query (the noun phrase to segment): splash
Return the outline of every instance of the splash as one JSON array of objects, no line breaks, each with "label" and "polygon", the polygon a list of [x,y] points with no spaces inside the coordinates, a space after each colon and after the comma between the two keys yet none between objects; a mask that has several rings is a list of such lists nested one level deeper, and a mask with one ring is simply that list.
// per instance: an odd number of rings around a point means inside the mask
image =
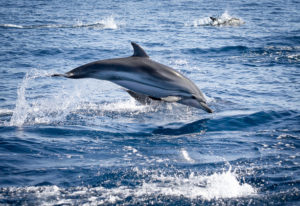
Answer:
[{"label": "splash", "polygon": [[[58,92],[49,92],[50,88],[50,82],[48,82],[48,85],[38,80],[44,77],[49,78],[50,73],[43,71],[34,69],[28,72],[25,76],[18,90],[17,95],[16,105],[13,111],[12,116],[10,120],[6,125],[11,126],[22,126],[26,124],[45,124],[62,121],[70,113],[73,108],[76,108],[76,104],[79,101],[74,101],[74,99],[79,98],[80,100],[80,92],[76,92],[76,88],[71,94],[63,90],[63,89]],[[41,87],[48,88],[48,91],[42,94],[39,93],[37,88]]]},{"label": "splash", "polygon": [[118,29],[121,24],[117,23],[114,17],[112,16],[108,16],[110,17],[106,17],[99,21],[97,21],[93,23],[84,23],[81,21],[77,21],[77,23],[72,25],[62,24],[55,24],[35,25],[26,25],[8,24],[1,24],[0,27],[5,28],[25,29],[32,29],[51,28],[84,28],[103,29],[111,29],[113,30]]},{"label": "splash", "polygon": [[188,176],[186,177],[180,175],[176,175],[172,176],[163,174],[156,175],[152,175],[152,182],[144,183],[136,192],[141,196],[145,195],[151,191],[151,193],[156,193],[168,196],[176,196],[178,197],[183,196],[190,199],[195,199],[200,198],[206,200],[218,199],[223,198],[233,198],[242,197],[255,194],[256,190],[250,185],[246,183],[241,184],[238,179],[237,174],[233,171],[231,171],[231,166],[228,170],[220,173],[215,173],[208,176],[193,172]]},{"label": "splash", "polygon": [[[236,17],[232,17],[228,12],[229,11],[225,11],[221,16],[217,17],[207,17],[195,20],[193,22],[191,25],[194,27],[203,26],[239,26],[245,23],[242,19]],[[189,26],[189,24],[186,24],[186,26]]]},{"label": "splash", "polygon": [[26,120],[28,115],[28,111],[30,107],[27,101],[26,100],[26,90],[30,81],[38,77],[41,77],[46,75],[46,74],[41,72],[37,72],[37,70],[32,70],[26,74],[22,82],[20,87],[17,92],[17,97],[16,106],[14,110],[10,121],[8,125],[11,126],[19,126],[23,125]]},{"label": "splash", "polygon": [[[106,188],[101,186],[93,187],[72,187],[66,188],[55,186],[38,186],[1,188],[1,190],[7,194],[11,193],[20,198],[25,197],[29,194],[36,197],[38,202],[42,204],[49,203],[52,205],[61,204],[73,204],[84,203],[89,205],[108,204],[122,203],[124,201],[129,200],[141,202],[142,201],[147,201],[147,199],[156,199],[159,203],[159,198],[169,197],[182,198],[186,198],[190,200],[204,200],[208,201],[222,199],[246,197],[255,195],[257,190],[247,183],[240,183],[237,174],[229,169],[230,170],[219,173],[215,173],[211,175],[203,175],[193,172],[186,176],[179,174],[158,174],[158,171],[141,170],[135,169],[137,173],[141,173],[148,176],[139,186],[128,186],[122,185],[111,188]],[[33,200],[36,198],[30,198]]]},{"label": "splash", "polygon": [[13,112],[13,110],[7,109],[0,109],[0,116],[9,115],[11,115]]},{"label": "splash", "polygon": [[192,163],[196,162],[189,156],[189,153],[185,150],[187,149],[182,148],[181,151],[182,155],[184,158],[186,160],[191,163]]},{"label": "splash", "polygon": [[106,29],[118,29],[118,26],[113,16],[109,16],[111,17],[108,17],[100,21],[101,24],[103,24],[103,28]]},{"label": "splash", "polygon": [[1,25],[0,26],[0,27],[7,28],[17,28],[21,29],[25,27],[21,25],[11,24],[3,24]]}]

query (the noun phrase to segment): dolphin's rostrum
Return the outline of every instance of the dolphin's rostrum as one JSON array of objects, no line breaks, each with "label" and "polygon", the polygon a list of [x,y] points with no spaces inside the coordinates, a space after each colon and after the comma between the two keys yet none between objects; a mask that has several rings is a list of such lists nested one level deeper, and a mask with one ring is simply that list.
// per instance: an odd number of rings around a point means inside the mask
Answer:
[{"label": "dolphin's rostrum", "polygon": [[118,58],[95,61],[76,68],[64,74],[55,74],[51,76],[61,76],[74,79],[85,78],[93,78],[103,80],[107,80],[117,84],[127,89],[127,92],[141,103],[147,103],[153,100],[158,100],[168,102],[175,102],[202,109],[210,113],[214,112],[206,105],[206,100],[199,88],[190,80],[172,68],[151,60],[144,50],[136,43],[132,42],[134,53],[132,56],[124,58]]}]

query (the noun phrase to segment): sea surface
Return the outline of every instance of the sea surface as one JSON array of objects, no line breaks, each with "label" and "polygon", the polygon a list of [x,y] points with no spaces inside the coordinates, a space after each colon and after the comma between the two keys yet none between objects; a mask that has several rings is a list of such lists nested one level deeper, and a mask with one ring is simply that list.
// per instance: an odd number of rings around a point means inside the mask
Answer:
[{"label": "sea surface", "polygon": [[[234,0],[230,1],[177,0],[165,1],[151,0],[123,1],[119,0],[103,1],[92,0],[12,1],[0,0],[0,205],[230,205],[300,205],[300,4],[299,0],[275,1]],[[70,79],[50,77],[53,73],[64,73],[83,64],[102,59],[132,56],[131,41],[140,44],[152,59],[176,69],[194,82],[207,97],[208,104],[215,112],[211,114],[201,110],[174,103],[157,103],[142,105],[133,99],[120,87],[110,82],[93,79]],[[214,22],[210,17],[218,18]]]}]

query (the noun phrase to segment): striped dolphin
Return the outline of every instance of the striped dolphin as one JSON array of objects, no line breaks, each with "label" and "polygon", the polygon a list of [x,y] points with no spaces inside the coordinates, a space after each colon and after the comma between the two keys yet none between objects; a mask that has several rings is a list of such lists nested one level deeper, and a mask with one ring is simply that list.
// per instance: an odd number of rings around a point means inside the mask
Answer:
[{"label": "striped dolphin", "polygon": [[190,80],[175,70],[167,66],[151,60],[144,50],[138,45],[138,44],[131,42],[135,53],[130,57],[101,60],[89,63],[78,67],[64,74],[55,74],[51,76],[61,76],[74,79],[85,78],[92,78],[110,81],[127,89],[128,93],[137,100],[142,103],[147,103],[152,100],[156,100],[168,102],[175,102],[189,106],[205,110],[207,112],[211,113],[214,111],[207,106],[205,97],[196,85]]}]

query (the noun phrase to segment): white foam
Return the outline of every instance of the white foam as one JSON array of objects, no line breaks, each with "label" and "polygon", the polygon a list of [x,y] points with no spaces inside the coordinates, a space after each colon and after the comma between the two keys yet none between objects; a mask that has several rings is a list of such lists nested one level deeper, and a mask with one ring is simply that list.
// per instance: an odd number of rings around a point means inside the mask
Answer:
[{"label": "white foam", "polygon": [[67,28],[86,27],[91,27],[95,29],[118,29],[119,27],[122,23],[117,23],[114,17],[112,16],[108,16],[99,21],[93,22],[95,23],[84,23],[81,21],[77,20],[76,24],[72,25],[56,24],[36,25],[24,25],[8,24],[4,24],[0,25],[0,27],[12,28],[27,29],[46,28]]},{"label": "white foam", "polygon": [[33,71],[30,71],[32,72],[27,73],[24,78],[18,90],[17,95],[16,107],[15,108],[13,114],[9,123],[9,126],[22,126],[25,121],[27,117],[29,108],[28,102],[26,100],[26,89],[28,86],[30,80],[34,79],[39,76],[43,76],[34,74],[37,72]]},{"label": "white foam", "polygon": [[228,170],[210,175],[203,175],[193,172],[187,176],[180,174],[163,174],[156,171],[140,170],[136,168],[135,170],[143,175],[150,175],[138,186],[120,186],[113,188],[105,188],[101,186],[97,187],[82,187],[60,188],[56,186],[25,187],[17,188],[14,187],[6,188],[7,192],[20,196],[29,193],[37,197],[39,202],[42,204],[74,204],[74,201],[82,200],[85,204],[90,205],[105,204],[109,203],[113,204],[119,201],[124,200],[129,197],[139,200],[149,197],[167,196],[180,197],[184,197],[193,200],[193,199],[214,200],[228,198],[235,198],[251,196],[256,194],[257,190],[247,183],[240,183],[238,179],[238,175],[229,168]]},{"label": "white foam", "polygon": [[202,26],[239,26],[245,23],[241,18],[233,17],[227,12],[229,11],[225,11],[221,16],[217,17],[215,21],[213,21],[209,18],[211,17],[206,17],[194,20],[192,24],[184,24],[187,26],[191,26],[195,27]]},{"label": "white foam", "polygon": [[174,61],[175,65],[180,66],[188,66],[188,61],[185,59],[177,59]]},{"label": "white foam", "polygon": [[290,61],[293,60],[298,61],[296,62],[300,61],[300,54],[294,54],[292,55],[287,55],[287,56]]},{"label": "white foam", "polygon": [[[62,87],[59,92],[55,92],[48,94],[44,93],[40,94],[35,90],[33,89],[35,84],[39,84],[36,78],[49,76],[50,73],[40,70],[30,70],[25,76],[18,90],[17,95],[16,105],[10,120],[6,125],[11,126],[21,126],[25,124],[47,124],[55,122],[63,121],[66,116],[71,113],[73,109],[76,109],[76,105],[81,101],[75,101],[80,98],[81,92],[79,92],[74,88],[72,93],[64,91]],[[30,93],[28,90],[30,87]]]},{"label": "white foam", "polygon": [[181,150],[182,155],[184,158],[185,159],[189,162],[193,163],[194,161],[189,155],[187,151],[183,148]]},{"label": "white foam", "polygon": [[140,189],[140,191],[154,191],[159,194],[175,196],[183,196],[192,199],[200,198],[208,200],[214,199],[225,198],[233,198],[256,194],[256,190],[247,183],[240,184],[235,173],[231,171],[231,167],[228,171],[220,173],[215,173],[209,176],[201,175],[196,173],[192,173],[187,177],[173,176],[169,176],[163,175],[153,176],[153,180],[159,180],[162,182],[155,182],[145,183]]},{"label": "white foam", "polygon": [[208,17],[203,18],[194,20],[192,26],[194,27],[203,26],[207,26],[211,24],[211,19]]},{"label": "white foam", "polygon": [[0,26],[2,27],[15,28],[25,28],[21,25],[11,24],[3,24],[1,25]]},{"label": "white foam", "polygon": [[139,151],[131,146],[125,146],[124,149],[128,151],[131,151],[132,153],[136,153]]},{"label": "white foam", "polygon": [[107,17],[100,21],[99,23],[103,24],[105,30],[106,29],[118,29],[118,25],[115,20],[113,16],[108,16],[110,17]]},{"label": "white foam", "polygon": [[205,99],[206,99],[208,103],[216,102],[216,99],[212,97],[207,96],[204,92],[203,95]]},{"label": "white foam", "polygon": [[[113,16],[108,16],[98,21],[91,23],[85,23],[79,20],[77,20],[77,23],[71,27],[90,27],[96,29],[110,29],[114,30],[120,28],[118,27],[122,24],[121,22],[117,22]],[[63,27],[67,27],[69,26],[65,26]]]},{"label": "white foam", "polygon": [[99,109],[102,111],[111,111],[120,112],[124,111],[131,112],[141,112],[146,111],[147,108],[149,108],[149,106],[139,104],[132,98],[128,100],[120,101],[116,102],[108,103],[102,105],[101,104]]},{"label": "white foam", "polygon": [[13,110],[7,109],[0,109],[0,116],[3,115],[9,115],[13,113]]}]

